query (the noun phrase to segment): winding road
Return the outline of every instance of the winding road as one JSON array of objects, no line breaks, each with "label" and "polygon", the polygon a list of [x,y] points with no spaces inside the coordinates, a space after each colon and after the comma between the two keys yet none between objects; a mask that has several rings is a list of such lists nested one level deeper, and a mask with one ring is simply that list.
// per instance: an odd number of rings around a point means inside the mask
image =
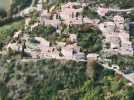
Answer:
[{"label": "winding road", "polygon": [[103,67],[114,71],[118,74],[123,76],[123,77],[129,81],[134,85],[134,73],[129,74],[125,74],[121,71],[117,69],[111,68],[113,67],[108,67],[108,64],[101,64]]},{"label": "winding road", "polygon": [[111,9],[110,7],[109,11],[114,12],[129,12],[134,11],[134,8],[128,9]]}]

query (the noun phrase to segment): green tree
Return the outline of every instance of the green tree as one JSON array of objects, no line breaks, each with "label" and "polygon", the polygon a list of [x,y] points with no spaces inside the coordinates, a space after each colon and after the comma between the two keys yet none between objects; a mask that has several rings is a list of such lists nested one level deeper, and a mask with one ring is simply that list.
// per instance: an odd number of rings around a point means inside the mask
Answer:
[{"label": "green tree", "polygon": [[78,33],[78,37],[77,35],[78,41],[78,45],[79,45],[84,49],[82,50],[86,50],[88,52],[97,52],[101,50],[102,49],[102,45],[101,32],[98,31],[93,29],[91,29],[86,33]]}]

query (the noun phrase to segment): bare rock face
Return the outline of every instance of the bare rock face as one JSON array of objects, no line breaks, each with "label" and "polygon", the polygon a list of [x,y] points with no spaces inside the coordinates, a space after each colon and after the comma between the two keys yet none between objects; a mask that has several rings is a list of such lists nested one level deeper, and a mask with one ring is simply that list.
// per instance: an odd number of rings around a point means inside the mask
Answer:
[{"label": "bare rock face", "polygon": [[99,64],[98,61],[93,59],[94,60],[88,60],[86,70],[86,74],[88,78],[95,81],[98,80],[102,79],[103,75],[103,73],[104,67],[103,69],[102,65]]},{"label": "bare rock face", "polygon": [[95,70],[95,65],[98,63],[94,60],[88,60],[86,68],[86,76],[87,74],[88,78],[93,79],[95,71],[94,68]]},{"label": "bare rock face", "polygon": [[87,60],[86,73],[87,77],[92,80],[97,80],[101,79],[101,78],[103,75],[102,76],[103,68],[99,63],[98,64],[99,58],[98,59],[99,55],[97,54],[88,54],[87,56]]}]

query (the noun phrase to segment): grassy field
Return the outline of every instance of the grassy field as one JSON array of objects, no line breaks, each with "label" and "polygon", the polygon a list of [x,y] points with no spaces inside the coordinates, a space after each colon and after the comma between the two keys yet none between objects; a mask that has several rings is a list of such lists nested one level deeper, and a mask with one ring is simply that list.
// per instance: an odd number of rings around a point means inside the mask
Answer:
[{"label": "grassy field", "polygon": [[0,43],[3,42],[7,42],[11,37],[14,31],[18,30],[22,28],[24,24],[24,20],[18,20],[20,21],[12,22],[12,23],[1,26],[0,27]]},{"label": "grassy field", "polygon": [[20,20],[20,21],[13,22],[9,24],[2,26],[0,26],[0,32],[10,29],[13,27],[17,27],[15,28],[22,26],[23,26],[24,20]]}]

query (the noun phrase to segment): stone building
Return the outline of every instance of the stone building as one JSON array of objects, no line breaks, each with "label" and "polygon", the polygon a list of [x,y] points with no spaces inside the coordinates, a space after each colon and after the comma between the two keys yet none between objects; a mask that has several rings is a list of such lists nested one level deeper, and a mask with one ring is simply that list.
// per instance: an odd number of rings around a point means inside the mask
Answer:
[{"label": "stone building", "polygon": [[[124,29],[125,19],[121,16],[117,15],[113,17],[113,23],[112,21],[110,22],[105,22],[100,24],[99,27],[102,32],[104,37],[105,37],[104,42],[104,44],[108,44],[110,45],[109,50],[110,54],[111,52],[113,55],[116,50],[117,54],[119,53],[123,55],[131,55],[132,57],[133,53],[133,50],[131,41],[129,40],[130,38],[129,33]],[[109,51],[105,49],[107,48],[105,48],[104,51]],[[103,46],[105,47],[107,46]]]}]

